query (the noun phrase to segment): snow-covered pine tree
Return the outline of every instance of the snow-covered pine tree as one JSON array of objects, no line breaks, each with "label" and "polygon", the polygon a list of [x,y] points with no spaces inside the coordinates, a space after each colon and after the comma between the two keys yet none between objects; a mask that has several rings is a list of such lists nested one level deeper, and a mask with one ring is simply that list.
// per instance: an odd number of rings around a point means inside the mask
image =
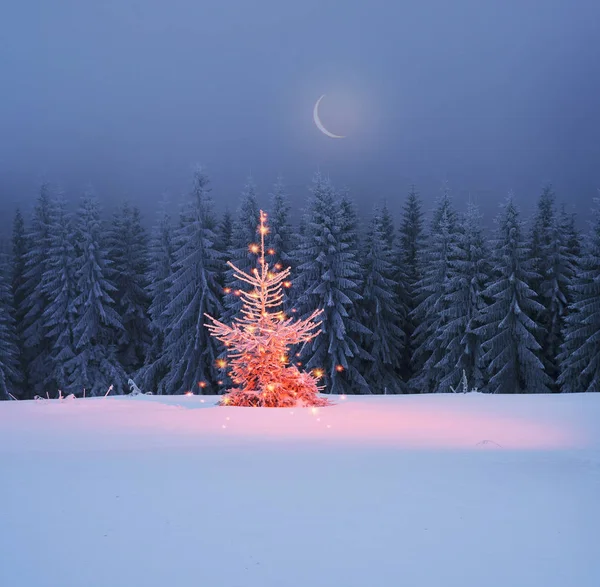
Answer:
[{"label": "snow-covered pine tree", "polygon": [[564,342],[559,357],[561,372],[558,381],[562,392],[590,392],[600,390],[600,198],[597,198],[589,233],[584,240],[583,247],[576,274],[569,290],[573,300],[570,306],[564,330]]},{"label": "snow-covered pine tree", "polygon": [[289,198],[282,177],[279,176],[271,194],[271,203],[269,215],[269,233],[267,237],[268,248],[274,250],[274,254],[268,256],[268,262],[273,266],[278,263],[281,263],[283,267],[293,267],[293,254],[296,249],[297,243],[297,239],[290,220],[290,209]]},{"label": "snow-covered pine tree", "polygon": [[423,228],[423,216],[420,197],[413,185],[404,204],[402,219],[399,231],[399,239],[397,253],[395,279],[401,287],[401,302],[404,306],[404,317],[403,330],[406,336],[406,342],[401,359],[400,374],[404,381],[408,381],[413,375],[412,358],[415,349],[414,344],[414,331],[416,326],[413,317],[413,313],[417,305],[417,285],[422,277],[421,265],[422,265],[425,243]]},{"label": "snow-covered pine tree", "polygon": [[17,395],[16,388],[21,384],[19,369],[19,350],[17,344],[10,278],[11,274],[10,267],[10,260],[3,253],[0,257],[0,400],[5,400]]},{"label": "snow-covered pine tree", "polygon": [[551,226],[549,243],[546,251],[547,263],[545,268],[547,272],[541,282],[540,287],[545,310],[542,315],[545,319],[542,323],[544,330],[542,340],[542,345],[545,369],[552,380],[551,390],[558,393],[559,359],[560,350],[564,342],[564,333],[565,321],[572,295],[569,289],[575,275],[576,257],[570,250],[570,241],[573,237],[570,233],[570,222],[564,223],[562,217],[557,217]]},{"label": "snow-covered pine tree", "polygon": [[452,387],[457,387],[463,373],[471,387],[479,389],[483,388],[485,366],[482,360],[481,336],[476,329],[482,325],[482,313],[486,306],[482,293],[488,284],[490,270],[488,257],[489,253],[481,224],[481,215],[477,207],[469,201],[466,214],[460,221],[454,250],[450,257],[449,277],[444,288],[441,330],[438,334],[436,345],[443,350],[442,357],[436,366],[439,380],[439,391],[450,391]]},{"label": "snow-covered pine tree", "polygon": [[561,283],[561,277],[554,274],[555,269],[560,271],[561,259],[565,252],[563,240],[561,236],[555,209],[555,196],[550,186],[546,186],[543,190],[538,202],[536,213],[533,220],[530,238],[530,251],[531,267],[537,276],[533,279],[531,286],[538,296],[538,301],[544,307],[535,315],[535,319],[542,327],[536,336],[541,346],[539,354],[545,369],[552,380],[551,391],[557,391],[556,379],[558,375],[557,355],[562,339],[561,333],[562,319],[566,305],[566,284]]},{"label": "snow-covered pine tree", "polygon": [[[217,238],[216,249],[222,254],[224,258],[228,257],[232,248],[233,240],[234,225],[233,216],[227,207],[216,229]],[[223,269],[220,273],[220,283],[223,288],[225,287],[227,265]]]},{"label": "snow-covered pine tree", "polygon": [[370,330],[369,334],[363,336],[362,345],[373,359],[364,363],[363,368],[365,377],[372,391],[378,393],[403,393],[406,387],[399,375],[400,363],[405,343],[405,335],[402,329],[404,319],[398,284],[395,279],[393,240],[394,230],[391,217],[385,206],[380,209],[376,209],[371,220],[366,240],[366,250],[363,264],[364,270],[364,285],[362,293],[363,298],[360,303],[362,323]]},{"label": "snow-covered pine tree", "polygon": [[87,191],[82,198],[75,227],[76,234],[75,247],[77,257],[76,266],[77,296],[74,303],[76,319],[73,334],[75,356],[65,365],[71,375],[71,386],[80,393],[85,389],[87,395],[104,395],[112,385],[112,393],[121,394],[127,391],[127,376],[117,358],[116,340],[123,327],[112,296],[116,290],[115,284],[110,281],[107,254],[104,247],[99,204],[96,197],[91,191]]},{"label": "snow-covered pine tree", "polygon": [[[25,392],[25,396],[30,398],[36,395],[45,395],[49,390],[47,377],[51,370],[50,356],[51,348],[43,315],[50,302],[42,287],[42,279],[47,268],[51,239],[51,221],[53,213],[53,203],[50,185],[43,184],[34,208],[30,229],[27,234],[28,249],[26,255],[24,281],[22,285],[23,305],[23,330],[25,351],[24,356],[27,366],[27,378],[28,388]],[[50,383],[52,390],[56,389],[53,383]]]},{"label": "snow-covered pine tree", "polygon": [[565,235],[567,251],[568,254],[576,266],[581,253],[581,236],[576,226],[576,214],[567,212],[565,205],[562,203],[559,219],[561,230]]},{"label": "snow-covered pine tree", "polygon": [[415,349],[412,364],[414,374],[409,382],[412,391],[418,393],[428,393],[440,390],[440,373],[436,366],[442,358],[445,350],[437,344],[437,336],[441,333],[445,318],[443,314],[448,305],[444,296],[450,278],[452,257],[454,253],[457,236],[457,215],[452,205],[449,189],[445,188],[442,195],[438,200],[431,222],[429,240],[425,253],[421,279],[417,282],[415,291],[418,304],[411,316],[416,326],[413,335],[413,345]]},{"label": "snow-covered pine tree", "polygon": [[[260,212],[257,200],[255,182],[249,177],[242,193],[241,199],[233,229],[231,248],[227,256],[241,271],[248,272],[254,265],[257,254],[250,252],[249,243],[256,243],[257,237],[257,227],[260,221]],[[240,311],[242,303],[236,292],[246,288],[245,284],[236,279],[232,269],[227,269],[225,278],[226,292],[224,300],[226,310],[223,318],[225,322],[230,322]]]},{"label": "snow-covered pine tree", "polygon": [[165,334],[168,328],[168,317],[166,311],[171,295],[174,260],[173,229],[170,215],[163,204],[158,214],[158,221],[153,231],[150,247],[149,278],[147,288],[151,302],[149,307],[151,343],[143,366],[136,375],[142,389],[153,393],[164,394],[169,392],[165,387],[169,369],[169,358],[164,348]]},{"label": "snow-covered pine tree", "polygon": [[11,268],[11,284],[12,314],[15,319],[15,341],[18,351],[18,363],[17,367],[20,383],[15,389],[13,395],[18,396],[24,395],[27,389],[26,375],[27,371],[27,366],[24,343],[24,317],[26,312],[25,301],[25,285],[26,256],[28,248],[25,230],[25,225],[21,210],[17,208],[13,222]]},{"label": "snow-covered pine tree", "polygon": [[77,319],[75,302],[77,295],[76,268],[76,255],[73,239],[73,226],[71,217],[67,214],[65,200],[60,196],[55,200],[50,223],[50,243],[46,268],[42,278],[41,288],[49,301],[43,315],[46,335],[50,344],[50,370],[47,375],[48,387],[54,382],[65,396],[81,390],[73,387],[73,379],[69,368],[75,356],[73,333]]},{"label": "snow-covered pine tree", "polygon": [[112,296],[123,327],[119,332],[118,345],[118,357],[126,373],[131,376],[142,366],[150,343],[150,322],[148,312],[150,302],[147,290],[148,260],[148,238],[141,221],[139,209],[131,206],[126,201],[114,215],[108,235],[108,241],[110,265],[110,276],[117,289]]},{"label": "snow-covered pine tree", "polygon": [[148,350],[144,365],[136,376],[139,380],[143,389],[152,391],[159,394],[167,393],[165,386],[169,368],[169,360],[164,348],[165,337],[168,326],[168,317],[166,313],[166,309],[170,300],[174,260],[173,243],[173,231],[169,214],[165,211],[161,211],[159,221],[154,231],[150,252],[150,276],[148,290],[151,301],[149,309],[152,342]]},{"label": "snow-covered pine tree", "polygon": [[348,223],[348,218],[344,217],[340,203],[330,182],[317,173],[313,179],[312,194],[306,218],[304,235],[300,246],[297,284],[301,293],[297,303],[298,312],[301,317],[309,317],[315,309],[322,308],[321,323],[322,333],[300,351],[300,361],[310,369],[322,369],[325,374],[325,383],[330,393],[370,393],[370,389],[365,379],[355,365],[354,360],[360,358],[368,359],[368,354],[355,342],[366,329],[351,317],[354,305],[362,299],[357,284],[360,279],[360,267],[354,254],[347,245],[347,235],[342,234],[342,226]]},{"label": "snow-covered pine tree", "polygon": [[[358,270],[352,279],[356,285],[358,292],[362,292],[364,287],[364,269],[361,260],[361,254],[364,249],[363,235],[359,228],[358,212],[347,188],[339,194],[340,200],[341,223],[340,240],[344,252],[348,255],[348,259],[353,259],[357,264]],[[361,369],[365,364],[374,360],[362,344],[364,339],[373,334],[363,323],[363,317],[359,301],[348,308],[348,320],[353,326],[347,333],[356,342],[359,353],[354,359],[347,361],[354,363],[355,369]],[[379,390],[371,390],[372,393]]]},{"label": "snow-covered pine tree", "polygon": [[531,269],[518,210],[510,193],[496,221],[497,227],[493,244],[493,266],[490,284],[482,294],[492,301],[483,312],[482,320],[483,325],[475,331],[483,340],[484,358],[489,378],[485,390],[494,393],[549,393],[551,381],[538,357],[540,346],[535,336],[541,327],[533,319],[544,307],[535,300],[536,295],[529,284],[538,277]]},{"label": "snow-covered pine tree", "polygon": [[208,176],[199,168],[194,172],[193,185],[186,206],[181,216],[181,223],[174,236],[174,270],[170,292],[171,300],[166,308],[168,327],[165,340],[165,353],[170,367],[164,386],[165,393],[176,394],[191,390],[213,393],[219,388],[219,373],[216,363],[219,353],[216,340],[212,337],[204,324],[206,313],[215,316],[222,315],[221,288],[219,281],[219,269],[224,260],[216,247],[216,232],[217,222],[214,214]]}]

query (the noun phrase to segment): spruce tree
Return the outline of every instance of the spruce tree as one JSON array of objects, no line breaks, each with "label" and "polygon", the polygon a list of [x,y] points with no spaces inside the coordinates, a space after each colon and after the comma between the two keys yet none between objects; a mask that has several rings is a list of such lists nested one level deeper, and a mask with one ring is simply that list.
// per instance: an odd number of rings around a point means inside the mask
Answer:
[{"label": "spruce tree", "polygon": [[402,329],[404,318],[398,284],[395,278],[393,239],[394,231],[390,216],[385,205],[381,210],[376,209],[370,224],[367,236],[364,263],[365,280],[360,305],[362,312],[362,322],[370,331],[367,335],[363,335],[362,345],[373,359],[365,362],[363,367],[366,379],[372,391],[378,393],[403,393],[406,387],[399,375],[400,365],[405,343],[405,334]]},{"label": "spruce tree", "polygon": [[596,206],[594,210],[590,230],[585,239],[577,271],[570,289],[572,300],[564,329],[564,341],[559,358],[561,369],[559,384],[562,392],[590,392],[600,390],[600,198],[595,200]]},{"label": "spruce tree", "polygon": [[300,350],[300,361],[309,369],[322,369],[325,374],[325,384],[330,393],[370,393],[370,387],[354,363],[356,359],[369,359],[369,355],[356,342],[362,334],[367,334],[368,330],[352,317],[354,305],[362,299],[357,287],[360,279],[360,266],[348,243],[348,236],[343,233],[343,226],[349,226],[349,217],[344,215],[340,200],[330,182],[317,173],[313,179],[312,194],[305,225],[305,231],[300,248],[297,286],[301,292],[297,305],[301,317],[307,318],[314,310],[322,308],[320,335]]},{"label": "spruce tree", "polygon": [[488,283],[490,268],[488,258],[489,253],[481,224],[481,216],[476,206],[469,202],[466,216],[461,220],[453,252],[450,257],[449,278],[446,283],[443,295],[443,308],[441,312],[441,328],[435,344],[442,350],[442,357],[436,366],[439,391],[450,391],[451,386],[456,388],[464,372],[471,388],[482,389],[484,382],[485,367],[482,360],[482,340],[476,329],[482,324],[482,314],[486,306],[483,293]]},{"label": "spruce tree", "polygon": [[[222,254],[224,258],[228,257],[232,248],[233,242],[233,235],[234,229],[233,216],[227,207],[218,226],[216,232],[217,236],[216,249]],[[227,266],[224,266],[222,270],[219,274],[219,281],[222,287],[225,287],[227,275],[226,276]]]},{"label": "spruce tree", "polygon": [[437,336],[441,333],[445,320],[444,312],[448,305],[444,296],[450,278],[452,257],[456,250],[457,228],[457,216],[452,204],[449,191],[445,189],[435,208],[430,228],[429,244],[426,250],[422,278],[416,283],[416,299],[418,304],[411,316],[416,325],[413,335],[414,352],[412,365],[414,374],[409,383],[412,391],[419,393],[439,392],[440,376],[437,366],[446,351],[437,344]]},{"label": "spruce tree", "polygon": [[143,390],[161,394],[167,393],[166,382],[169,370],[169,358],[164,348],[165,334],[168,328],[168,316],[166,310],[171,298],[174,258],[173,229],[170,215],[164,205],[159,212],[158,222],[154,229],[150,247],[149,278],[147,288],[148,294],[151,301],[149,307],[151,342],[144,364],[136,376]]},{"label": "spruce tree", "polygon": [[143,364],[150,342],[150,329],[148,311],[150,303],[147,291],[148,257],[148,241],[146,232],[142,225],[139,209],[124,203],[114,215],[108,237],[110,268],[112,280],[117,288],[113,295],[123,328],[119,331],[118,346],[118,357],[124,369],[129,375],[133,375]]},{"label": "spruce tree", "polygon": [[397,254],[395,278],[400,287],[401,301],[404,307],[404,318],[403,329],[406,335],[406,342],[401,359],[400,373],[404,381],[408,381],[414,374],[411,363],[415,348],[414,341],[414,331],[416,327],[413,314],[417,305],[417,285],[422,277],[422,265],[424,249],[423,217],[420,198],[413,185],[404,205],[402,220],[399,230],[399,240]]},{"label": "spruce tree", "polygon": [[65,364],[71,376],[71,386],[81,394],[84,388],[86,395],[104,395],[111,385],[113,394],[121,394],[127,390],[127,376],[117,358],[116,340],[123,328],[113,297],[116,287],[109,277],[110,271],[101,224],[99,203],[92,191],[87,191],[83,196],[79,210],[75,229],[76,270],[77,296],[74,303],[76,319],[73,334],[75,356]]},{"label": "spruce tree", "polygon": [[544,329],[542,339],[542,349],[545,368],[552,381],[551,389],[556,393],[559,389],[558,379],[559,375],[559,359],[560,349],[564,341],[564,332],[565,322],[571,297],[569,288],[572,283],[575,273],[576,258],[570,250],[569,241],[571,237],[569,233],[569,222],[565,226],[558,217],[553,223],[550,232],[549,242],[546,252],[547,264],[545,268],[547,272],[541,282],[541,297],[544,304],[544,308],[542,325]]},{"label": "spruce tree", "polygon": [[202,169],[197,169],[194,175],[193,186],[181,218],[181,225],[175,232],[173,245],[174,269],[170,291],[171,300],[165,309],[168,323],[165,341],[165,351],[169,366],[169,371],[164,386],[166,393],[182,393],[189,390],[213,393],[218,389],[219,372],[215,363],[219,353],[216,341],[211,337],[205,325],[205,314],[216,316],[222,315],[221,288],[219,281],[219,270],[224,261],[216,246],[216,232],[217,223],[214,213],[208,178]]},{"label": "spruce tree", "polygon": [[11,285],[10,280],[10,264],[6,254],[1,254],[0,259],[0,400],[6,400],[17,395],[16,388],[21,384],[19,369],[19,352],[16,335]]},{"label": "spruce tree", "polygon": [[293,255],[297,245],[296,238],[291,223],[289,198],[285,186],[281,177],[279,177],[274,187],[271,197],[271,205],[269,213],[269,233],[267,237],[268,248],[274,250],[274,255],[268,255],[268,262],[273,266],[278,263],[281,263],[283,267],[292,267],[293,272]]},{"label": "spruce tree", "polygon": [[543,309],[530,285],[539,276],[530,269],[529,252],[524,242],[522,224],[513,197],[511,193],[496,220],[498,226],[493,243],[493,266],[490,284],[482,294],[491,301],[483,313],[482,319],[483,325],[475,331],[483,338],[484,360],[490,378],[485,390],[494,393],[548,393],[551,380],[544,370],[543,364],[538,357],[540,346],[535,337],[541,328],[535,321],[536,314]]},{"label": "spruce tree", "polygon": [[47,375],[47,385],[54,381],[64,396],[80,390],[71,388],[73,381],[70,366],[75,356],[73,333],[77,319],[75,301],[77,296],[76,265],[77,260],[73,239],[73,228],[72,221],[66,210],[66,202],[59,197],[55,202],[51,223],[51,233],[47,267],[42,277],[42,289],[49,301],[43,315],[45,330],[50,346],[50,370]]},{"label": "spruce tree", "polygon": [[49,299],[42,287],[43,274],[48,270],[48,257],[51,244],[51,227],[53,211],[53,202],[50,187],[44,183],[35,205],[30,228],[27,235],[28,248],[25,260],[24,282],[22,286],[23,304],[23,331],[25,352],[24,357],[27,364],[27,379],[28,387],[24,397],[43,396],[48,392],[56,389],[54,383],[48,381],[48,375],[51,371],[50,353],[51,347],[43,315],[49,304]]},{"label": "spruce tree", "polygon": [[536,275],[531,284],[532,288],[538,296],[538,300],[543,307],[534,317],[542,327],[538,332],[538,341],[541,346],[539,354],[546,371],[552,380],[552,391],[556,390],[556,379],[558,375],[557,355],[561,342],[562,319],[566,305],[566,284],[562,284],[563,276],[554,272],[561,271],[565,249],[555,209],[555,196],[550,186],[546,186],[543,190],[538,202],[536,213],[533,220],[530,238],[530,252],[531,266]]},{"label": "spruce tree", "polygon": [[18,361],[17,369],[20,382],[13,395],[20,396],[25,396],[27,388],[26,374],[27,370],[27,365],[24,342],[24,317],[26,312],[25,299],[25,282],[26,260],[28,245],[26,236],[24,219],[19,208],[17,208],[13,222],[11,268],[11,284],[12,314],[15,319],[15,343],[17,347]]}]

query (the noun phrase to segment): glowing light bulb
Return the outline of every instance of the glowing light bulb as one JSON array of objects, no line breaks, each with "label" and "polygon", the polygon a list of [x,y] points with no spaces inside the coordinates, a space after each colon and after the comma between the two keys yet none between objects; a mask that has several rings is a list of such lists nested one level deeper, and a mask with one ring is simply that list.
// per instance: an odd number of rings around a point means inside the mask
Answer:
[{"label": "glowing light bulb", "polygon": [[207,383],[204,381],[200,381],[199,380],[198,385],[201,388],[205,388],[207,387]]},{"label": "glowing light bulb", "polygon": [[241,297],[241,292],[242,294],[241,290],[236,290],[235,293],[235,295],[239,297],[240,295]]},{"label": "glowing light bulb", "polygon": [[302,362],[299,361],[295,364],[297,364],[297,366],[302,366]]},{"label": "glowing light bulb", "polygon": [[273,273],[272,272],[268,272],[267,275],[268,279],[273,279],[275,277]]},{"label": "glowing light bulb", "polygon": [[274,391],[275,387],[275,385],[271,383],[266,386],[268,391]]},{"label": "glowing light bulb", "polygon": [[223,290],[225,294],[230,294],[232,290],[230,289],[232,288],[227,287],[225,288],[223,289],[225,290]]},{"label": "glowing light bulb", "polygon": [[218,380],[218,384],[221,385],[223,384],[223,380]]},{"label": "glowing light bulb", "polygon": [[221,369],[225,368],[227,364],[226,360],[222,359],[218,359],[216,362],[217,367]]},{"label": "glowing light bulb", "polygon": [[257,254],[260,250],[260,248],[258,244],[253,243],[249,245],[249,251],[252,253]]},{"label": "glowing light bulb", "polygon": [[186,391],[184,395],[189,396],[190,396],[194,395],[192,391]]},{"label": "glowing light bulb", "polygon": [[335,368],[337,372],[342,372],[344,371],[344,367],[340,364],[337,364]]},{"label": "glowing light bulb", "polygon": [[284,281],[282,285],[283,285],[284,288],[290,288],[292,286],[292,282],[290,281]]},{"label": "glowing light bulb", "polygon": [[267,253],[269,254],[267,255],[273,255],[275,254],[275,250],[273,248],[269,248],[271,249],[268,249]]},{"label": "glowing light bulb", "polygon": [[264,226],[261,226],[259,230],[259,231],[261,235],[265,235],[269,233],[269,231],[268,227]]},{"label": "glowing light bulb", "polygon": [[324,373],[325,372],[321,369],[315,369],[313,372],[315,376],[319,378],[323,377]]},{"label": "glowing light bulb", "polygon": [[276,263],[274,266],[274,267],[276,270],[280,270],[282,267],[281,263]]}]

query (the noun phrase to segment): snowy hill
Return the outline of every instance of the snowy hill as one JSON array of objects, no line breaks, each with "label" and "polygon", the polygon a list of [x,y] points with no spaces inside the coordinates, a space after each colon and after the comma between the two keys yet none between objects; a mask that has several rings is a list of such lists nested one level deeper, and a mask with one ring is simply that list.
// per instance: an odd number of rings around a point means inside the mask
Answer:
[{"label": "snowy hill", "polygon": [[469,394],[450,395],[335,398],[336,405],[327,408],[282,410],[216,407],[214,397],[152,396],[18,402],[0,402],[0,553],[0,585],[31,587],[205,586],[210,587],[397,587],[507,587],[595,587],[600,584],[597,544],[600,508],[600,394],[490,396]]}]

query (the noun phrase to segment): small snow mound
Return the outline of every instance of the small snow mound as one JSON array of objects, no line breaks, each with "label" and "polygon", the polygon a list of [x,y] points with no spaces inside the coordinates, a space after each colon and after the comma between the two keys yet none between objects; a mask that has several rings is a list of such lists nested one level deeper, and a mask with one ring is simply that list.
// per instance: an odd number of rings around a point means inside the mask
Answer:
[{"label": "small snow mound", "polygon": [[489,446],[493,447],[502,448],[502,445],[501,445],[496,442],[492,440],[487,439],[481,441],[476,444],[476,446]]}]

